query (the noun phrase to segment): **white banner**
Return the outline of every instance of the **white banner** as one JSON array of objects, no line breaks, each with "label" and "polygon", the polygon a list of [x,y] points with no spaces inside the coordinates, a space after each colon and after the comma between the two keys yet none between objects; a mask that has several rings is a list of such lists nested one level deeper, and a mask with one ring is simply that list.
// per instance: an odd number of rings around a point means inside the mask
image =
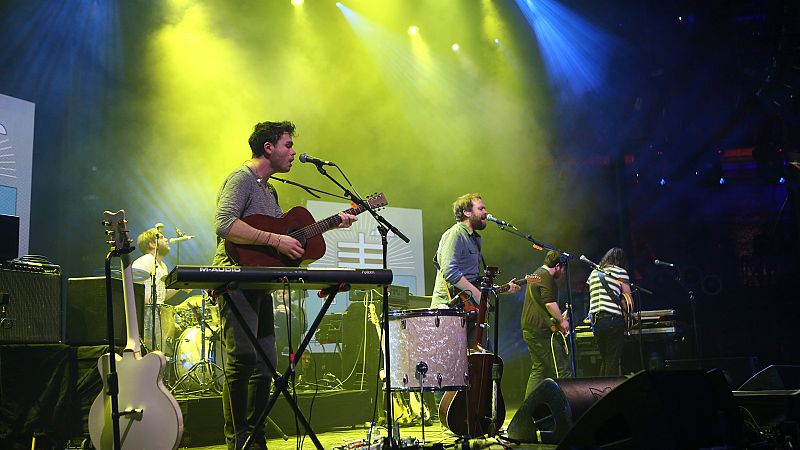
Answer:
[{"label": "white banner", "polygon": [[28,254],[29,242],[31,189],[32,175],[32,161],[35,105],[29,102],[0,94],[0,214],[20,217],[19,246],[19,255]]}]

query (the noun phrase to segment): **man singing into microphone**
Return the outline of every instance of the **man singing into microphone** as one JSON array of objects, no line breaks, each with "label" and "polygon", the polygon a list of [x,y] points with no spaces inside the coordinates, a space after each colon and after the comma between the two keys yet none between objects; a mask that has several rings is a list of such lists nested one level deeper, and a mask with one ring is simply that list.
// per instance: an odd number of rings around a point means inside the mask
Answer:
[{"label": "man singing into microphone", "polygon": [[[481,274],[481,266],[485,265],[481,253],[481,236],[476,232],[486,228],[488,214],[481,196],[475,193],[468,193],[457,198],[452,205],[456,223],[449,228],[441,237],[434,260],[437,271],[431,304],[431,308],[443,308],[458,307],[458,302],[464,301],[457,294],[462,293],[476,302],[480,301],[481,292],[475,282]],[[485,343],[475,343],[475,319],[468,322],[468,343],[471,348],[476,344],[481,346]],[[520,288],[513,280],[508,283],[510,287],[507,293],[517,292]]]},{"label": "man singing into microphone", "polygon": [[567,357],[567,347],[566,336],[570,329],[568,320],[564,318],[558,303],[558,288],[556,282],[565,272],[565,265],[562,264],[560,252],[550,250],[545,256],[542,266],[535,270],[531,277],[537,281],[529,282],[521,315],[521,326],[523,337],[528,347],[531,360],[531,372],[526,386],[525,399],[529,396],[544,378],[564,378],[572,376],[572,370]]},{"label": "man singing into microphone", "polygon": [[[213,262],[214,266],[230,266],[235,264],[226,253],[225,240],[240,244],[268,246],[293,259],[299,259],[305,250],[299,242],[290,236],[252,227],[240,219],[255,214],[280,217],[284,214],[278,203],[277,194],[268,180],[273,174],[290,172],[295,155],[293,144],[294,125],[290,122],[263,122],[256,124],[249,140],[251,158],[227,176],[217,196],[215,222],[218,245]],[[260,359],[226,302],[222,298],[221,307],[226,381],[223,391],[224,430],[228,448],[232,450],[240,450],[249,434],[253,433],[251,450],[267,449],[263,425],[255,423],[267,404],[271,382],[271,373],[266,364]],[[244,293],[251,308],[241,312],[244,317],[257,323],[257,336],[259,343],[266,351],[273,365],[277,363],[272,302],[269,291],[245,289]],[[348,227],[357,217],[340,212],[341,227]]]},{"label": "man singing into microphone", "polygon": [[597,343],[601,358],[600,376],[620,376],[620,367],[625,328],[623,314],[620,305],[620,295],[631,293],[628,273],[624,268],[626,264],[624,251],[620,248],[615,247],[608,250],[602,258],[598,266],[600,270],[594,269],[587,280],[590,291],[590,307],[589,312],[595,339]]}]

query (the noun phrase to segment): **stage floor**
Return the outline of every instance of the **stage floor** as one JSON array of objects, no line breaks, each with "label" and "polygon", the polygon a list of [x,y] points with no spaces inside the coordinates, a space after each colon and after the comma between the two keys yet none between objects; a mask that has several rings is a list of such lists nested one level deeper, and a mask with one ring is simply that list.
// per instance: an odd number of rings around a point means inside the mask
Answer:
[{"label": "stage floor", "polygon": [[[335,430],[317,433],[318,438],[325,449],[333,449],[365,438],[368,430],[368,424],[364,423],[352,427],[342,428]],[[443,444],[443,448],[453,448],[461,442],[457,436],[444,429],[440,423],[425,427],[425,437],[426,447],[431,447],[436,444]],[[268,440],[268,446],[270,450],[287,450],[299,448],[308,449],[313,449],[314,445],[307,436],[301,446],[295,436],[289,436],[289,440],[275,439]],[[495,449],[510,448],[546,450],[555,449],[557,445],[529,444],[523,444],[519,445],[509,444],[504,447],[500,445],[494,440],[488,440],[484,442],[472,441],[477,444],[469,448]],[[422,427],[418,426],[400,427],[400,437],[404,440],[412,437],[422,442]],[[191,447],[184,447],[200,450],[226,450],[226,445],[212,445],[214,446]],[[517,410],[507,410],[506,426]],[[386,436],[386,428],[378,427],[382,436]],[[291,430],[283,430],[289,434]]]}]

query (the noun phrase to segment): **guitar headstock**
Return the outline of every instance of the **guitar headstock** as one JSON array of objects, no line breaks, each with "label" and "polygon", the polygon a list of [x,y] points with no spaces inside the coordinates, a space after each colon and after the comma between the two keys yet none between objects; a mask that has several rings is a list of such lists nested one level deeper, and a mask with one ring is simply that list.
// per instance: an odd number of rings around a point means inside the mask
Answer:
[{"label": "guitar headstock", "polygon": [[128,234],[127,223],[124,210],[119,210],[116,214],[106,210],[103,214],[104,219],[102,223],[105,228],[108,239],[107,242],[110,246],[112,251],[122,254],[130,253],[134,248]]},{"label": "guitar headstock", "polygon": [[539,276],[535,274],[529,274],[524,276],[527,283],[531,284],[532,283],[538,283],[542,281],[540,276]]},{"label": "guitar headstock", "polygon": [[375,209],[387,206],[388,202],[385,197],[384,193],[376,193],[366,198],[366,203],[371,209]]}]

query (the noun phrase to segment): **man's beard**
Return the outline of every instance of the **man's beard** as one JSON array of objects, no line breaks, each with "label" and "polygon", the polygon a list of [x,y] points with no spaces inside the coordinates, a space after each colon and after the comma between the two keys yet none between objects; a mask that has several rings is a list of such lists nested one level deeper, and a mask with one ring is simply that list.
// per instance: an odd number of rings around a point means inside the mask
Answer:
[{"label": "man's beard", "polygon": [[487,224],[486,222],[482,220],[478,217],[473,217],[472,219],[471,217],[472,224],[472,228],[475,230],[483,230],[486,228]]}]

